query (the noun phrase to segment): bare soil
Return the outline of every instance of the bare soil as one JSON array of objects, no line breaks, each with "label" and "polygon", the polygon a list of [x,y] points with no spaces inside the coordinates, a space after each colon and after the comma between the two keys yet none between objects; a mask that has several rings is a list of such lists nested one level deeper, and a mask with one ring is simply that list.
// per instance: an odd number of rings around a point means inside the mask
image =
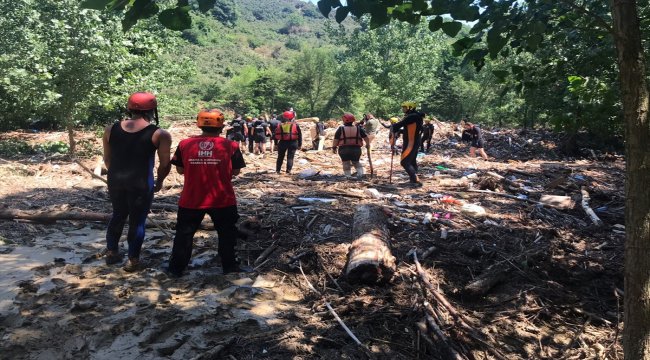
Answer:
[{"label": "bare soil", "polygon": [[[143,249],[144,271],[126,274],[119,265],[106,266],[103,257],[105,223],[78,221],[47,223],[0,219],[0,358],[5,359],[160,359],[449,359],[451,347],[462,359],[621,359],[624,221],[624,160],[619,156],[585,151],[585,158],[565,158],[557,152],[558,138],[547,132],[485,131],[489,161],[467,158],[468,149],[449,125],[439,123],[432,150],[420,158],[421,189],[402,185],[407,179],[396,155],[390,183],[391,158],[384,132],[377,137],[373,158],[375,174],[360,180],[343,178],[339,158],[328,150],[298,152],[293,175],[274,174],[276,154],[246,155],[247,166],[235,182],[241,216],[240,229],[249,236],[237,244],[242,263],[256,267],[255,273],[222,275],[217,255],[217,238],[207,217],[195,238],[193,261],[187,275],[177,280],[162,272],[171,250],[176,204],[184,179],[173,171],[163,190],[155,196],[149,227]],[[111,213],[104,182],[93,178],[67,156],[36,156],[0,160],[0,209]],[[346,261],[355,207],[366,202],[382,206],[390,216],[391,244],[398,271],[388,285],[350,284],[342,274]],[[475,331],[474,335],[425,287],[413,264],[412,249],[431,254],[419,260],[429,280]],[[93,170],[101,150],[101,141],[93,133],[77,133],[86,145],[80,161]],[[572,196],[577,205],[572,209],[562,210],[527,202],[523,198],[538,201],[543,194]],[[1,133],[0,141],[12,138],[34,143],[67,139],[65,133]],[[597,228],[580,206],[580,187],[590,191],[590,205],[605,225]],[[462,211],[461,205],[443,202],[443,195],[484,207],[488,215],[476,217]],[[178,123],[170,129],[175,143],[196,131],[192,124]],[[326,307],[326,301],[362,344],[358,346]],[[254,264],[258,256],[273,244],[278,247],[263,263]],[[487,279],[489,286],[477,292],[467,285]],[[441,327],[438,336],[426,322],[427,314]],[[512,195],[520,199],[470,191],[479,189]],[[506,183],[487,174],[488,170],[506,177]],[[322,203],[309,198],[334,200]]]}]

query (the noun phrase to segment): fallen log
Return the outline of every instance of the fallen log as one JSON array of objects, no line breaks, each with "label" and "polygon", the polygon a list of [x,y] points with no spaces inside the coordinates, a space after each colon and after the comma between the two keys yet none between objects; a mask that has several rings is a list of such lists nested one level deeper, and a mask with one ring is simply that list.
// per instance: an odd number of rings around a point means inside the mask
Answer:
[{"label": "fallen log", "polygon": [[501,264],[495,264],[487,269],[478,277],[472,282],[465,286],[464,290],[468,295],[475,296],[483,296],[496,285],[508,278],[508,273],[510,269],[508,267]]},{"label": "fallen log", "polygon": [[385,283],[390,281],[396,269],[396,259],[392,254],[390,248],[390,234],[387,225],[387,217],[380,207],[368,205],[362,205],[357,208],[354,216],[353,223],[352,235],[354,239],[348,253],[348,257],[344,272],[345,276],[352,282],[375,283]]},{"label": "fallen log", "polygon": [[551,195],[543,194],[540,199],[540,202],[548,206],[558,209],[571,209],[575,206],[575,202],[573,201],[571,197],[567,196]]},{"label": "fallen log", "polygon": [[597,226],[599,227],[603,225],[603,223],[595,213],[591,207],[589,205],[590,196],[585,187],[581,187],[581,192],[582,196],[581,205],[586,214],[590,217],[591,221]]},{"label": "fallen log", "polygon": [[20,210],[8,209],[2,209],[0,212],[0,219],[21,219],[48,223],[55,222],[59,220],[75,220],[96,221],[107,222],[111,219],[111,214],[88,212],[79,213],[81,212],[59,211],[46,211],[32,212]]}]

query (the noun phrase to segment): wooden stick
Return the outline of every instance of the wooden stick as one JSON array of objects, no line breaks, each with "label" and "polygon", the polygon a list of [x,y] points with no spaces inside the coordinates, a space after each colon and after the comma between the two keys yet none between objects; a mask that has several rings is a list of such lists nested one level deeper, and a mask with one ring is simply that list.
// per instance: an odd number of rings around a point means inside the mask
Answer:
[{"label": "wooden stick", "polygon": [[81,168],[87,172],[94,178],[102,181],[106,184],[107,184],[107,180],[102,177],[97,175],[91,170],[80,162],[78,159],[74,159],[74,162],[78,164]]},{"label": "wooden stick", "polygon": [[514,187],[519,188],[521,187],[521,185],[500,175],[494,172],[488,171],[486,174],[496,178]]},{"label": "wooden stick", "polygon": [[582,198],[581,203],[581,205],[586,214],[590,217],[591,221],[598,227],[602,226],[603,224],[602,220],[600,220],[593,210],[589,205],[590,196],[585,187],[583,186],[581,189]]},{"label": "wooden stick", "polygon": [[528,202],[533,204],[545,206],[549,206],[548,205],[537,201],[526,198],[526,199],[519,198],[513,195],[502,193],[484,190],[475,190],[469,189],[471,190],[467,190],[467,192],[478,193],[482,193],[487,194],[504,197],[520,201]]},{"label": "wooden stick", "polygon": [[264,262],[266,258],[278,248],[278,247],[275,242],[274,242],[260,254],[254,262],[254,265],[257,266]]}]

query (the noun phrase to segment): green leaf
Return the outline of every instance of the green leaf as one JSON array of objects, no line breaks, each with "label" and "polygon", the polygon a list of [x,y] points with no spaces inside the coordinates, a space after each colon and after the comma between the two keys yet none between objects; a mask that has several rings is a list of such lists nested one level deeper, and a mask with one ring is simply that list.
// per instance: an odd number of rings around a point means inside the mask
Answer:
[{"label": "green leaf", "polygon": [[110,11],[122,10],[132,1],[130,0],[112,0],[109,5],[108,8]]},{"label": "green leaf", "polygon": [[544,37],[540,34],[532,34],[526,41],[527,46],[531,52],[537,49],[538,49]]},{"label": "green leaf", "polygon": [[443,19],[440,15],[429,21],[429,26],[428,26],[430,31],[435,32],[441,29],[443,23]]},{"label": "green leaf", "polygon": [[342,6],[337,9],[335,16],[335,20],[340,24],[341,22],[345,20],[349,13],[349,8],[346,6]]},{"label": "green leaf", "polygon": [[199,5],[199,10],[202,12],[206,12],[210,10],[215,7],[216,0],[197,0]]},{"label": "green leaf", "polygon": [[100,10],[104,10],[112,0],[85,0],[80,5],[82,8]]},{"label": "green leaf", "polygon": [[124,18],[122,21],[122,25],[123,31],[127,31],[136,24],[138,20],[151,17],[155,15],[159,12],[159,7],[154,1],[150,0],[136,0],[126,13]]},{"label": "green leaf", "polygon": [[317,4],[319,10],[324,17],[328,18],[332,7],[331,6],[329,1],[327,0],[319,0]]},{"label": "green leaf", "polygon": [[453,6],[450,12],[450,14],[454,20],[458,20],[473,21],[478,19],[480,15],[478,7],[474,6],[468,6],[462,3],[463,2],[459,2]]},{"label": "green leaf", "polygon": [[447,22],[443,23],[441,27],[444,33],[451,37],[455,37],[459,32],[462,28],[462,24],[461,23],[456,21],[451,21],[453,22]]},{"label": "green leaf", "polygon": [[413,0],[413,11],[418,11],[418,12],[426,10],[428,7],[428,5],[426,1],[424,0]]},{"label": "green leaf", "polygon": [[508,76],[509,72],[504,70],[493,70],[492,72],[499,80],[503,82],[507,76]]},{"label": "green leaf", "polygon": [[187,6],[183,7],[179,7],[165,10],[161,12],[158,16],[160,23],[165,27],[171,30],[181,31],[187,29],[191,27],[191,18],[189,14],[190,7]]},{"label": "green leaf", "polygon": [[496,58],[499,52],[507,43],[507,38],[501,36],[503,29],[498,27],[494,27],[488,31],[486,40],[490,54],[493,59]]},{"label": "green leaf", "polygon": [[370,21],[370,29],[376,29],[389,23],[390,22],[390,18],[388,17],[386,13],[376,13],[378,14],[373,14]]},{"label": "green leaf", "polygon": [[467,37],[464,37],[453,43],[452,42],[452,47],[454,50],[454,55],[459,55],[463,52],[471,48],[475,42],[475,39]]}]

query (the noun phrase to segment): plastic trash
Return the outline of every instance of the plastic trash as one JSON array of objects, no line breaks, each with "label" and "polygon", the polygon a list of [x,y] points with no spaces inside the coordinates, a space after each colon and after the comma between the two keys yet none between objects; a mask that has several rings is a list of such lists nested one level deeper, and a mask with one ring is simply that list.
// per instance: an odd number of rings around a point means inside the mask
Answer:
[{"label": "plastic trash", "polygon": [[367,193],[372,196],[372,197],[376,199],[380,199],[383,197],[382,195],[377,189],[373,188],[367,188],[366,190],[366,194]]},{"label": "plastic trash", "polygon": [[465,204],[461,207],[461,211],[463,214],[475,217],[482,217],[487,215],[487,214],[486,210],[482,207],[478,205],[470,204]]},{"label": "plastic trash", "polygon": [[448,195],[444,195],[441,199],[441,201],[442,203],[458,205],[462,205],[463,203],[463,201],[456,199],[453,197]]},{"label": "plastic trash", "polygon": [[309,164],[309,161],[305,159],[300,159],[298,162],[298,164],[303,165]]},{"label": "plastic trash", "polygon": [[433,219],[433,214],[431,213],[426,213],[423,219],[422,223],[425,224],[431,223]]},{"label": "plastic trash", "polygon": [[582,181],[586,180],[585,176],[579,174],[575,174],[574,176],[573,174],[573,177],[575,180]]},{"label": "plastic trash", "polygon": [[318,174],[319,172],[319,171],[312,168],[308,168],[310,169],[306,169],[300,172],[298,175],[299,178],[307,178]]},{"label": "plastic trash", "polygon": [[301,197],[300,197],[299,196],[298,200],[306,202],[315,203],[315,202],[331,204],[336,202],[337,201],[336,199],[324,198]]},{"label": "plastic trash", "polygon": [[396,206],[401,207],[407,207],[408,205],[409,204],[396,200],[393,202]]},{"label": "plastic trash", "polygon": [[435,168],[438,170],[448,170],[450,169],[446,167],[441,165],[437,165]]},{"label": "plastic trash", "polygon": [[528,196],[524,194],[518,194],[516,197],[519,199],[527,200],[528,198]]},{"label": "plastic trash", "polygon": [[430,195],[429,193],[430,197],[435,198],[443,198],[444,196],[443,194],[435,193],[430,193]]},{"label": "plastic trash", "polygon": [[594,210],[594,211],[599,212],[605,212],[609,209],[608,208],[607,206],[603,206],[599,207],[595,209]]}]

